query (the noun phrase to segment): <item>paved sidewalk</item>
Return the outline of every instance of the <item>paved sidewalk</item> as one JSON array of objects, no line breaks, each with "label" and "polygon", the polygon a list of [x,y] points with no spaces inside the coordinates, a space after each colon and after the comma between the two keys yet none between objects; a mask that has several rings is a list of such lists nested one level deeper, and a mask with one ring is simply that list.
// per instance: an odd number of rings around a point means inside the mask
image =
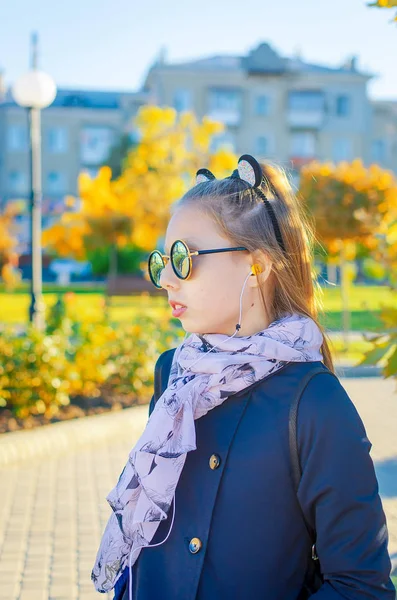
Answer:
[{"label": "paved sidewalk", "polygon": [[[90,417],[82,420],[87,428],[104,427],[109,423],[110,436],[93,436],[89,442],[75,444],[68,452],[52,453],[49,449],[46,459],[41,455],[24,458],[0,469],[1,492],[0,521],[0,600],[96,600],[100,598],[113,598],[113,593],[98,595],[89,577],[102,532],[111,511],[104,497],[114,485],[125,463],[127,454],[145,424],[147,417],[147,405],[126,410],[124,414]],[[342,381],[357,407],[366,425],[368,436],[373,445],[371,453],[376,466],[384,508],[387,515],[390,539],[389,552],[397,555],[397,396],[394,382],[372,378],[362,379],[346,379]],[[116,436],[114,432],[116,419],[120,425]]]}]

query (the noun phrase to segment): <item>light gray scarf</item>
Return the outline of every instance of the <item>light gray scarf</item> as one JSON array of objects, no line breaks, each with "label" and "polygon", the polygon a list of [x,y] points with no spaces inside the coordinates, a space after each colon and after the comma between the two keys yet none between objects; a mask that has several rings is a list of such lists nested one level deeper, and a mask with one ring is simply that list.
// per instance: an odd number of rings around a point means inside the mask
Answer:
[{"label": "light gray scarf", "polygon": [[[251,336],[230,338],[223,334],[190,335],[175,351],[167,388],[157,402],[144,431],[131,451],[127,462],[114,489],[108,494],[107,499],[113,511],[105,528],[91,576],[97,591],[106,593],[113,588],[125,567],[134,565],[143,547],[149,545],[161,521],[166,519],[188,452],[196,449],[195,420],[222,403],[231,395],[270,375],[289,362],[321,361],[322,333],[312,319],[298,315],[288,315],[270,324],[268,328]],[[220,347],[206,355],[211,348],[219,345]]]}]

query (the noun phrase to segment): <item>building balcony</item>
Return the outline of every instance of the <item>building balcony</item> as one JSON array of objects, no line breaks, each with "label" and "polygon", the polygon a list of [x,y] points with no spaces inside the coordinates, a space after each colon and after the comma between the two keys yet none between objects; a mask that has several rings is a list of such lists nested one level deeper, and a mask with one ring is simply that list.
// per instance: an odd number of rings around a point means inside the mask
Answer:
[{"label": "building balcony", "polygon": [[222,109],[218,108],[218,109],[215,108],[210,110],[207,114],[209,118],[215,121],[218,121],[222,123],[227,126],[239,126],[241,119],[241,114],[239,110],[233,109]]},{"label": "building balcony", "polygon": [[324,122],[324,110],[306,110],[294,109],[290,108],[287,113],[287,121],[289,126],[294,128],[319,129],[323,126]]}]

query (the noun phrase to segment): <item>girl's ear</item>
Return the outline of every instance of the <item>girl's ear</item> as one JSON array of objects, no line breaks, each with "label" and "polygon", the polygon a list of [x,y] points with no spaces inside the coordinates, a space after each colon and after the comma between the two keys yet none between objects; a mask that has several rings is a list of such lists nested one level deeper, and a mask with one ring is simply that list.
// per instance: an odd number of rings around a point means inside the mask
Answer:
[{"label": "girl's ear", "polygon": [[211,181],[215,179],[215,177],[212,172],[205,168],[204,168],[197,170],[196,177],[196,185],[200,183]]},{"label": "girl's ear", "polygon": [[251,287],[258,287],[265,282],[268,278],[272,270],[272,263],[270,259],[266,259],[265,261],[261,261],[260,265],[257,261],[251,266],[252,273],[252,277],[249,278]]}]

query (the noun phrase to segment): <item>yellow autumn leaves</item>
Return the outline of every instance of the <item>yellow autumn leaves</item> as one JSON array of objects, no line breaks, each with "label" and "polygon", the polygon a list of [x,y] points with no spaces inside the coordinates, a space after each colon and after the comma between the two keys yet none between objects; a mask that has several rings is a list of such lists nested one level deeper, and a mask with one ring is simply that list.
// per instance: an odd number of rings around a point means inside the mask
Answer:
[{"label": "yellow autumn leaves", "polygon": [[[347,304],[349,292],[349,284],[355,276],[356,266],[354,262],[357,248],[361,245],[371,257],[370,261],[373,276],[387,277],[390,284],[395,289],[397,285],[397,181],[392,172],[386,171],[375,165],[366,168],[359,159],[349,163],[334,164],[313,162],[302,169],[300,193],[314,217],[317,238],[326,250],[328,264],[339,263],[341,270],[341,289],[343,301],[343,328],[346,334],[350,327],[350,319]],[[388,362],[385,373],[389,375],[397,372],[397,347],[396,352]],[[389,322],[382,316],[383,323],[382,328],[386,329],[390,327],[390,321],[397,318],[397,310],[388,315]],[[371,364],[372,357],[377,355],[377,341],[375,347],[366,356],[365,361]],[[387,343],[392,347],[397,340],[391,333]]]},{"label": "yellow autumn leaves", "polygon": [[72,320],[66,316],[51,334],[40,331],[29,325],[24,336],[16,335],[13,328],[0,328],[0,408],[9,408],[15,417],[25,418],[31,415],[43,414],[50,418],[58,413],[60,407],[68,405],[77,397],[91,398],[108,397],[114,400],[121,395],[132,403],[147,401],[152,393],[154,366],[159,354],[166,349],[177,345],[183,336],[181,329],[170,325],[168,310],[164,307],[156,318],[148,316],[145,310],[138,310],[132,322],[124,323],[122,327],[116,327],[106,321]]},{"label": "yellow autumn leaves", "polygon": [[[225,149],[211,154],[211,143],[214,135],[222,131],[223,126],[206,118],[199,122],[192,113],[178,114],[174,109],[154,106],[144,106],[138,113],[135,123],[140,135],[139,145],[127,156],[121,176],[113,181],[110,167],[102,167],[94,180],[86,172],[80,175],[78,185],[80,200],[78,210],[64,213],[60,222],[43,233],[43,244],[63,256],[71,256],[83,260],[87,249],[110,245],[120,247],[130,243],[148,251],[155,246],[157,239],[165,229],[171,205],[193,184],[193,176],[200,167],[209,166],[220,177],[224,177],[236,163],[236,157]],[[73,202],[69,197],[68,201],[71,206]]]},{"label": "yellow autumn leaves", "polygon": [[397,7],[397,0],[377,0],[377,2],[373,4],[373,6],[377,6],[381,8],[390,8]]},{"label": "yellow autumn leaves", "polygon": [[313,162],[303,167],[301,174],[300,194],[315,218],[317,238],[332,250],[338,240],[355,242],[359,241],[371,249],[377,248],[379,236],[388,236],[390,244],[394,244],[393,240],[396,236],[397,208],[397,181],[392,172],[383,169],[375,164],[365,167],[360,160],[355,160],[351,163],[342,163],[338,164]]},{"label": "yellow autumn leaves", "polygon": [[15,217],[23,209],[19,202],[14,202],[8,204],[5,208],[3,214],[0,213],[0,275],[7,286],[11,288],[20,281],[19,271],[17,270],[18,262],[18,255],[16,251],[17,247],[17,229],[15,223]]},{"label": "yellow autumn leaves", "polygon": [[[377,0],[374,2],[372,2],[367,5],[371,7],[384,8],[389,9],[397,7],[397,0]],[[396,14],[393,20],[397,22],[397,14]]]}]

